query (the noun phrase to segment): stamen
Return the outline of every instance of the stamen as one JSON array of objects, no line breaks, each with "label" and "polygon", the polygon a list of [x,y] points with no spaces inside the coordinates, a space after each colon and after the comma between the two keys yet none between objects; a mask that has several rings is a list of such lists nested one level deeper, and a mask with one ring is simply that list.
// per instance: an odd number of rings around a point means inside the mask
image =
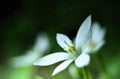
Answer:
[{"label": "stamen", "polygon": [[70,46],[68,50],[68,52],[74,53],[75,51],[75,47],[74,46]]}]

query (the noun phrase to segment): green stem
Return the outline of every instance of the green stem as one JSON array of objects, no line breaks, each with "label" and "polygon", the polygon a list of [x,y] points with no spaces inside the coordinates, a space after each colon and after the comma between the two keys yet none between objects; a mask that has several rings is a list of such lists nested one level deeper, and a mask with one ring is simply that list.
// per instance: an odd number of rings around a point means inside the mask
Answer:
[{"label": "green stem", "polygon": [[87,71],[85,67],[83,68],[82,69],[83,75],[83,79],[89,79],[89,76]]},{"label": "green stem", "polygon": [[110,74],[108,71],[104,61],[102,57],[100,57],[102,56],[97,54],[97,56],[96,56],[100,64],[103,71],[106,76],[106,78],[111,79]]},{"label": "green stem", "polygon": [[84,68],[80,68],[76,67],[74,64],[70,66],[69,69],[70,74],[73,79],[90,79],[91,78],[87,71],[85,67]]}]

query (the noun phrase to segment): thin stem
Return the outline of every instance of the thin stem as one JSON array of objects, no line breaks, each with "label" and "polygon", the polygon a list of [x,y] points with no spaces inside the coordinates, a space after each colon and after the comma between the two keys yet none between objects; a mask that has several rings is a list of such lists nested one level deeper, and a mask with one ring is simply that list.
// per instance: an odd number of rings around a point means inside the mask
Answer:
[{"label": "thin stem", "polygon": [[102,69],[103,69],[103,71],[106,76],[106,78],[107,78],[111,79],[110,74],[108,71],[104,61],[102,57],[100,57],[102,56],[97,54],[96,56],[100,64]]},{"label": "thin stem", "polygon": [[87,70],[86,71],[86,67],[80,68],[76,67],[76,65],[72,64],[69,68],[69,72],[70,74],[73,79],[90,79],[91,78]]},{"label": "thin stem", "polygon": [[84,68],[80,68],[76,67],[74,64],[70,66],[69,69],[70,74],[73,79],[90,79],[90,77],[85,67]]},{"label": "thin stem", "polygon": [[72,78],[73,79],[81,79],[82,74],[79,68],[77,68],[73,63],[69,68],[69,72]]},{"label": "thin stem", "polygon": [[89,79],[89,76],[87,71],[85,67],[83,69],[82,67],[83,77],[85,79]]}]

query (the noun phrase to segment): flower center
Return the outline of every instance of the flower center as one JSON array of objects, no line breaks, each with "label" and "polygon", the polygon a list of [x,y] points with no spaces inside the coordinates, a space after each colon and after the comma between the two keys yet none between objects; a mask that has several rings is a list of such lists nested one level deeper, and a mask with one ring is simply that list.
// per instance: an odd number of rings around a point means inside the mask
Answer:
[{"label": "flower center", "polygon": [[73,44],[71,43],[73,42],[68,42],[64,41],[64,42],[66,46],[65,45],[64,50],[66,50],[66,51],[71,53],[75,52],[75,48]]},{"label": "flower center", "polygon": [[76,54],[78,53],[69,53],[70,55],[70,59],[75,60],[79,55]]},{"label": "flower center", "polygon": [[81,54],[79,53],[76,51],[75,52],[75,47],[74,46],[70,46],[68,52],[70,55],[70,59],[76,60],[75,59]]},{"label": "flower center", "polygon": [[96,46],[95,42],[91,41],[90,40],[89,46],[90,48],[94,48]]},{"label": "flower center", "polygon": [[75,47],[74,46],[70,46],[68,50],[68,52],[73,53],[75,52]]},{"label": "flower center", "polygon": [[75,60],[79,55],[79,53],[77,53],[76,49],[75,51],[75,47],[72,42],[68,43],[69,42],[64,41],[65,45],[66,43],[67,49],[66,51],[70,54],[70,59],[71,59]]}]

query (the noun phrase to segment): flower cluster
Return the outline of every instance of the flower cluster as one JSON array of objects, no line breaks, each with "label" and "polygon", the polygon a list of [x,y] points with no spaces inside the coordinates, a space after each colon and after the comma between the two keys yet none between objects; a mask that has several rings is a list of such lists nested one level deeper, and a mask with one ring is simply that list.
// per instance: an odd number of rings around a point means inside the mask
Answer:
[{"label": "flower cluster", "polygon": [[[57,52],[46,56],[39,59],[35,62],[34,61],[34,65],[42,66],[46,66],[54,64],[58,62],[63,61],[60,65],[57,66],[53,72],[52,76],[53,75],[55,75],[60,72],[64,70],[74,61],[75,61],[75,65],[78,67],[83,67],[88,65],[90,61],[90,58],[89,53],[92,51],[96,51],[101,48],[101,47],[104,43],[103,36],[104,38],[105,30],[100,28],[98,23],[95,23],[92,25],[91,20],[91,14],[90,17],[89,15],[81,25],[76,36],[74,41],[72,42],[66,35],[59,33],[58,32],[56,37],[58,45],[66,51],[67,52]],[[90,26],[94,26],[92,27]]]}]

